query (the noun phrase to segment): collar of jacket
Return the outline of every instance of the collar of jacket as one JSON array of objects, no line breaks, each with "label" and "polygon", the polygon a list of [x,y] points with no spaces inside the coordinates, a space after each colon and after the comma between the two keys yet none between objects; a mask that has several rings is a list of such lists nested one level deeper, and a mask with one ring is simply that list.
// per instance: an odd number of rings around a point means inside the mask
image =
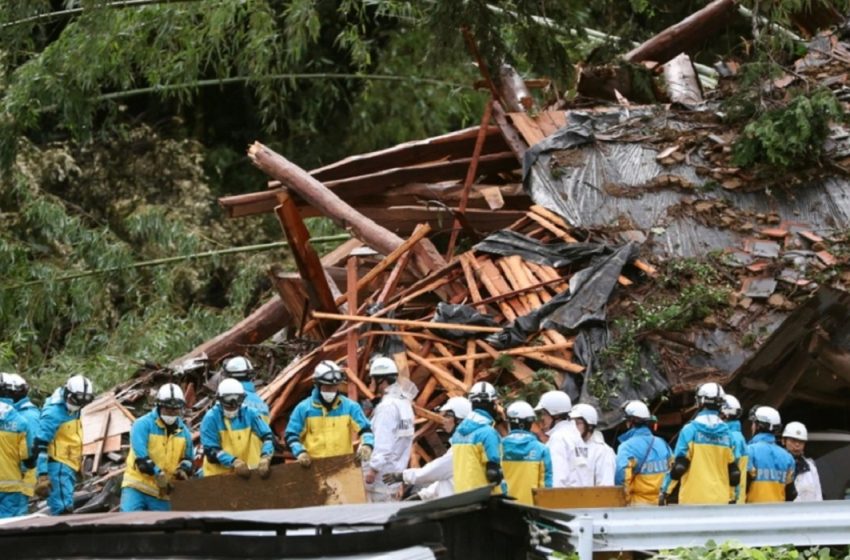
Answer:
[{"label": "collar of jacket", "polygon": [[757,434],[751,439],[751,443],[755,443],[766,442],[776,444],[776,439],[774,435],[770,433],[766,433],[762,432]]},{"label": "collar of jacket", "polygon": [[726,423],[729,427],[730,431],[739,432],[737,433],[742,433],[742,426],[740,420],[734,419],[735,420],[730,420],[726,421]]},{"label": "collar of jacket", "polygon": [[633,437],[638,436],[651,436],[653,435],[651,431],[648,426],[637,426],[628,430],[622,434],[618,437],[618,441],[622,443]]},{"label": "collar of jacket", "polygon": [[575,430],[576,434],[579,434],[572,419],[567,418],[560,420],[553,425],[550,430],[546,432],[547,436],[551,436],[556,433],[563,431],[571,430]]}]

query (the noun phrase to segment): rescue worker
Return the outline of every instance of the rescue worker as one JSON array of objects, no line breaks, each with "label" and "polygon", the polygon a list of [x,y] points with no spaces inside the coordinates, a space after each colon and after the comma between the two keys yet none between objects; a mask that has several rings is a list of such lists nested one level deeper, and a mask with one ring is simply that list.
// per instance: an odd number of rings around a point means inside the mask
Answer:
[{"label": "rescue worker", "polygon": [[92,382],[82,375],[75,375],[68,379],[64,387],[58,388],[45,403],[42,409],[39,429],[34,442],[33,455],[37,455],[37,481],[34,493],[41,498],[47,497],[47,502],[52,515],[72,513],[74,508],[73,498],[75,482],[82,465],[83,436],[80,418],[81,409],[94,400],[94,392]]},{"label": "rescue worker", "polygon": [[[38,431],[40,424],[40,411],[36,405],[32,403],[28,397],[29,387],[25,379],[17,373],[7,374],[7,380],[10,396],[14,403],[14,407],[23,417],[27,423],[28,429],[34,438]],[[28,468],[23,478],[21,490],[26,499],[22,501],[21,508],[18,515],[26,515],[29,509],[28,505],[29,499],[33,497],[36,480],[36,468]]]},{"label": "rescue worker", "polygon": [[390,357],[378,356],[371,361],[369,373],[375,384],[375,393],[382,398],[372,414],[371,425],[374,436],[374,449],[368,464],[364,464],[364,478],[366,485],[367,498],[372,502],[397,501],[401,496],[401,484],[395,482],[386,483],[383,478],[386,473],[400,472],[408,466],[413,443],[414,429],[414,417],[412,402],[418,392],[417,386],[408,379],[399,379],[397,365]]},{"label": "rescue worker", "polygon": [[616,455],[615,485],[624,487],[627,505],[657,505],[663,482],[672,461],[672,451],[665,441],[653,434],[650,428],[652,417],[646,404],[640,401],[634,400],[626,403],[623,409],[628,430],[617,438],[620,443]]},{"label": "rescue worker", "polygon": [[357,453],[357,460],[362,464],[368,464],[375,443],[370,423],[366,417],[360,404],[340,394],[344,373],[337,364],[327,359],[317,364],[313,374],[314,387],[311,395],[299,403],[293,411],[285,431],[285,439],[298,463],[305,468],[310,466],[313,458],[322,458],[353,454],[352,432],[356,433],[361,440]]},{"label": "rescue worker", "polygon": [[[454,494],[453,473],[453,448],[449,447],[446,452],[421,468],[408,468],[396,473],[388,473],[384,475],[384,483],[391,484],[401,482],[408,486],[420,488],[416,494],[419,499],[426,500],[450,496]],[[457,396],[451,398],[438,410],[444,419],[443,428],[450,437],[457,427],[472,411],[472,405],[466,397]]]},{"label": "rescue worker", "polygon": [[22,487],[24,476],[27,470],[25,463],[29,457],[29,453],[33,440],[33,434],[26,420],[15,408],[11,395],[11,387],[8,379],[11,374],[0,373],[0,519],[18,516],[27,511],[27,497],[22,491]]},{"label": "rescue worker", "polygon": [[798,495],[794,484],[795,462],[790,453],[777,444],[775,435],[781,427],[781,418],[779,412],[772,407],[758,406],[752,410],[750,417],[753,435],[748,445],[748,462],[747,503],[794,501]]},{"label": "rescue worker", "polygon": [[535,409],[540,418],[540,426],[548,437],[547,446],[549,448],[553,471],[552,485],[554,488],[575,487],[579,485],[576,470],[577,449],[581,444],[581,437],[573,421],[569,416],[572,409],[572,403],[570,398],[564,391],[554,390],[544,393],[541,397]]},{"label": "rescue worker", "polygon": [[223,364],[222,371],[225,377],[235,379],[240,382],[246,392],[245,405],[256,410],[264,422],[268,423],[270,419],[270,410],[268,406],[257,393],[253,380],[255,376],[255,370],[251,362],[245,356],[235,356],[225,360]]},{"label": "rescue worker", "polygon": [[[256,411],[245,404],[246,391],[238,380],[228,378],[221,381],[217,389],[217,402],[203,417],[200,433],[204,454],[202,471],[204,477],[235,473],[242,478],[249,479],[255,468],[262,479],[270,475],[270,468],[273,451],[273,436],[269,426]],[[253,444],[258,440],[262,443],[260,448]]]},{"label": "rescue worker", "polygon": [[[460,493],[480,487],[501,484],[504,479],[501,464],[501,438],[494,425],[497,416],[498,396],[492,384],[481,381],[474,384],[467,395],[473,410],[461,423],[455,431],[451,439],[455,493]],[[494,493],[500,492],[494,487]]]},{"label": "rescue worker", "polygon": [[724,403],[721,409],[721,417],[726,423],[729,429],[735,449],[735,453],[739,457],[738,462],[739,470],[741,474],[741,480],[734,492],[737,494],[737,499],[733,494],[732,499],[735,499],[736,503],[745,503],[746,499],[746,487],[748,458],[747,451],[747,443],[742,431],[740,419],[742,411],[741,405],[737,398],[729,394],[725,394],[724,399]]},{"label": "rescue worker", "polygon": [[506,411],[510,432],[502,441],[502,465],[508,494],[522,504],[533,505],[533,488],[552,488],[552,464],[549,450],[530,430],[537,416],[531,405],[524,401],[516,401],[509,406]]},{"label": "rescue worker", "polygon": [[130,450],[127,457],[125,473],[123,478],[120,511],[124,512],[141,511],[171,511],[169,494],[174,480],[187,480],[192,476],[193,462],[193,445],[190,431],[182,417],[185,404],[184,393],[178,385],[169,383],[161,386],[157,392],[154,409],[134,422],[130,434]]},{"label": "rescue worker", "polygon": [[601,486],[614,486],[616,463],[616,455],[613,449],[606,443],[602,433],[596,430],[598,422],[598,413],[594,407],[587,404],[579,403],[574,406],[569,414],[572,419],[581,438],[580,444],[576,448],[577,453],[576,464],[576,475],[578,486],[586,487]]},{"label": "rescue worker", "polygon": [[795,461],[795,488],[797,492],[796,502],[823,501],[822,491],[818,473],[814,460],[803,456],[807,439],[807,429],[805,425],[799,422],[789,422],[785,427],[782,434],[784,447],[791,454]]},{"label": "rescue worker", "polygon": [[708,382],[698,387],[696,394],[698,410],[696,417],[685,425],[680,432],[673,454],[674,458],[669,474],[665,477],[660,504],[677,502],[683,504],[724,504],[733,503],[737,500],[736,489],[740,482],[739,458],[728,427],[720,417],[720,410],[724,404],[724,392],[718,383]]}]

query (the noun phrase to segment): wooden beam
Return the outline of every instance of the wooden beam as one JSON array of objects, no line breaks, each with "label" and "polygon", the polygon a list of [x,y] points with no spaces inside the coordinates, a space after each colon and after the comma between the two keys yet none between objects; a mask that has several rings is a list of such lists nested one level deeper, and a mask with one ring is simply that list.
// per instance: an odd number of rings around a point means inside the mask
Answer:
[{"label": "wooden beam", "polygon": [[800,347],[796,347],[791,356],[783,360],[781,369],[777,373],[770,381],[771,385],[764,396],[761,404],[775,408],[779,408],[783,403],[802,377],[811,364],[811,360],[807,353]]},{"label": "wooden beam", "polygon": [[328,319],[332,320],[384,324],[416,328],[437,329],[456,330],[472,332],[491,333],[495,333],[503,331],[500,327],[491,327],[471,325],[436,322],[395,319],[379,317],[339,314],[314,311],[313,316],[318,319]]},{"label": "wooden beam", "polygon": [[[280,205],[274,210],[289,242],[293,256],[313,307],[323,311],[334,312],[338,310],[323,267],[317,254],[309,243],[309,233],[298,212],[290,196],[286,192],[282,192],[277,194]],[[330,329],[328,333],[333,331],[338,325],[335,321],[327,324]]]},{"label": "wooden beam", "polygon": [[678,23],[667,28],[643,43],[625,55],[625,60],[634,63],[646,61],[654,61],[663,64],[682,52],[688,52],[706,40],[712,37],[727,25],[734,15],[737,2],[733,0],[715,0],[706,6]]}]

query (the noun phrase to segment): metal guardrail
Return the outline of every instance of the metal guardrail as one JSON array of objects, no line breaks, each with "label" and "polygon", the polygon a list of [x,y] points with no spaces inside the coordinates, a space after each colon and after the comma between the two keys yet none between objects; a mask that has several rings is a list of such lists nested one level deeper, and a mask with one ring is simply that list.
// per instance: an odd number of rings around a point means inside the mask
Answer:
[{"label": "metal guardrail", "polygon": [[[580,560],[592,560],[593,552],[608,552],[658,550],[682,547],[704,546],[710,539],[718,543],[732,541],[748,546],[777,546],[782,545],[805,546],[850,545],[850,501],[826,501],[813,503],[793,503],[699,506],[642,507],[554,510],[550,518],[542,511],[530,525],[532,541],[541,553],[578,551]],[[575,517],[566,522],[564,514]]]}]

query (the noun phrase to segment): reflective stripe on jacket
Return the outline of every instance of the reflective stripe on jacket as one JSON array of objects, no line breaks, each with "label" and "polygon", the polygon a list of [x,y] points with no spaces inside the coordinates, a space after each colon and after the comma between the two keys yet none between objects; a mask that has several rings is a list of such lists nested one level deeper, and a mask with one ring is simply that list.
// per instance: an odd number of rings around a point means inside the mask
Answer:
[{"label": "reflective stripe on jacket", "polygon": [[[38,432],[40,424],[40,410],[30,401],[27,396],[14,403],[15,408],[27,423],[28,429],[34,437]],[[26,471],[21,486],[21,492],[28,497],[34,496],[34,488],[36,481],[36,469],[33,468]]]},{"label": "reflective stripe on jacket", "polygon": [[784,502],[786,498],[786,486],[794,481],[795,471],[794,459],[789,452],[777,444],[774,434],[764,433],[759,433],[752,438],[748,446],[748,459],[749,479],[747,493],[747,503]]},{"label": "reflective stripe on jacket", "polygon": [[666,442],[654,435],[647,426],[637,426],[627,431],[618,438],[620,442],[616,456],[615,484],[624,486],[628,505],[643,504],[657,505],[665,475],[669,472],[670,465],[672,461],[672,452]]},{"label": "reflective stripe on jacket", "polygon": [[491,484],[486,477],[487,462],[491,462],[499,465],[501,461],[501,438],[493,426],[493,418],[485,411],[476,409],[463,420],[455,431],[451,439],[453,460],[453,472],[455,492],[459,493]]},{"label": "reflective stripe on jacket", "polygon": [[159,417],[158,410],[155,409],[144,416],[136,420],[131,428],[130,439],[131,448],[127,458],[126,467],[122,487],[130,487],[155,498],[168,499],[167,495],[161,495],[153,474],[146,474],[140,471],[136,464],[136,458],[149,459],[155,464],[155,474],[163,471],[170,480],[182,460],[193,460],[193,448],[191,435],[182,418],[177,418],[177,426],[170,432]]},{"label": "reflective stripe on jacket", "polygon": [[[235,418],[229,419],[225,417],[220,403],[216,403],[204,416],[201,426],[201,441],[204,451],[203,474],[207,476],[226,474],[232,472],[233,463],[237,458],[243,461],[251,468],[256,468],[262,456],[273,454],[272,433],[267,423],[262,420],[256,411],[243,404]],[[210,460],[210,453],[216,460]]]},{"label": "reflective stripe on jacket", "polygon": [[46,454],[42,453],[39,457],[37,471],[39,475],[47,473],[47,465],[48,459],[62,463],[79,473],[82,461],[83,441],[82,425],[79,411],[69,412],[65,403],[64,388],[58,388],[46,402],[42,410],[39,429],[36,439],[47,444]]},{"label": "reflective stripe on jacket", "polygon": [[294,456],[298,456],[302,451],[306,451],[312,458],[334,457],[353,453],[352,433],[360,435],[362,444],[374,447],[374,437],[371,431],[371,426],[359,404],[339,394],[329,408],[322,403],[318,387],[314,387],[312,394],[297,405],[291,415],[285,431],[285,438]]},{"label": "reflective stripe on jacket", "polygon": [[533,433],[523,430],[512,430],[502,441],[502,466],[507,487],[508,494],[516,498],[518,502],[533,506],[533,488],[552,488],[552,463],[549,449],[537,439]]},{"label": "reflective stripe on jacket", "polygon": [[[674,464],[677,457],[686,457],[689,463],[687,469],[679,481],[678,501],[682,504],[728,504],[734,495],[734,487],[730,487],[729,470],[730,464],[737,463],[738,458],[728,426],[721,420],[717,412],[709,410],[701,410],[694,419],[682,428],[674,452]],[[664,483],[664,492],[671,493],[669,474]]]},{"label": "reflective stripe on jacket", "polygon": [[24,473],[22,464],[29,456],[29,451],[32,437],[25,419],[15,409],[10,399],[0,399],[0,493],[20,493]]}]

